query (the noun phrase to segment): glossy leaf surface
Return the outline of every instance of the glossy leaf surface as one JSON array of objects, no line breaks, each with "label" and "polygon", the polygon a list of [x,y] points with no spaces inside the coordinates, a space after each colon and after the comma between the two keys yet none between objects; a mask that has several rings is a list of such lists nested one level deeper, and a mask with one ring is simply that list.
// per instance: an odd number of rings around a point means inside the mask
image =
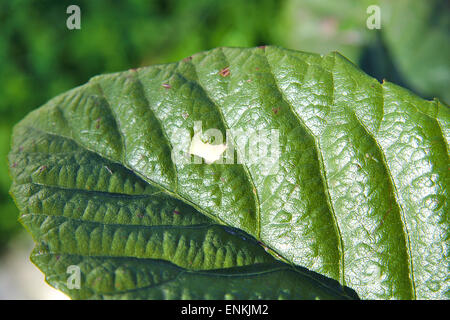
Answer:
[{"label": "glossy leaf surface", "polygon": [[[333,298],[345,295],[324,279],[316,278],[304,269],[291,267],[288,263],[306,268],[354,289],[361,298],[380,299],[443,298],[448,290],[448,149],[450,110],[437,100],[426,101],[391,83],[380,84],[337,53],[324,56],[272,47],[249,48],[220,48],[195,55],[177,63],[153,66],[93,78],[90,82],[55,98],[16,125],[9,161],[14,182],[12,192],[22,213],[21,220],[39,245],[31,259],[47,274],[47,282],[65,291],[66,266],[79,265],[83,274],[81,291],[69,291],[74,298]],[[236,146],[237,158],[243,154],[235,135],[226,135],[227,130],[274,133],[279,143],[279,157],[273,162],[185,163],[174,161],[172,150],[178,146],[187,147],[179,135],[184,130],[193,135],[199,121],[203,131],[217,129]],[[265,249],[287,263],[277,262]]]}]

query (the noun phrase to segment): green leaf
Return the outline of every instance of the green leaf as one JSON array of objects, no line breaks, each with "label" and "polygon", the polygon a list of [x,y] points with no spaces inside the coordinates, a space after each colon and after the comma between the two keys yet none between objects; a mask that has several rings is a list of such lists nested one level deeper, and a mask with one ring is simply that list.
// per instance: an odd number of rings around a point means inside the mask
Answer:
[{"label": "green leaf", "polygon": [[[22,214],[21,221],[31,233],[38,245],[31,259],[47,274],[47,281],[75,298],[322,298],[355,297],[348,288],[342,289],[332,279],[355,290],[360,298],[383,299],[443,298],[448,291],[448,143],[450,132],[450,108],[437,100],[426,101],[391,83],[380,84],[337,53],[325,56],[269,47],[249,48],[220,48],[197,54],[179,62],[95,77],[86,84],[57,97],[30,114],[15,127],[9,161],[14,183],[11,191]],[[235,145],[238,158],[225,156],[234,163],[211,163],[176,161],[171,151],[181,147],[189,150],[183,132],[190,138],[198,134],[197,121],[201,121],[202,132],[212,129],[220,130],[230,148]],[[278,142],[277,157],[248,162],[244,155],[239,134],[226,135],[226,129],[239,130],[252,138],[252,132],[273,133]],[[82,273],[81,290],[68,289],[66,267],[78,264]],[[221,144],[204,136],[199,140],[206,144]],[[253,151],[263,152],[264,146],[258,143]]]},{"label": "green leaf", "polygon": [[[70,138],[49,133],[32,126],[17,126],[16,142],[19,149],[12,153],[14,184],[11,190],[22,213],[20,221],[32,234],[37,246],[32,254],[32,260],[46,275],[47,282],[74,298],[187,299],[262,298],[335,299],[356,297],[352,291],[343,290],[340,286],[306,270],[278,262],[253,238],[236,229],[219,225],[182,202],[166,195],[140,178],[133,172],[82,147]],[[69,275],[67,271],[70,266],[78,266],[83,276],[79,290],[68,285]]]}]

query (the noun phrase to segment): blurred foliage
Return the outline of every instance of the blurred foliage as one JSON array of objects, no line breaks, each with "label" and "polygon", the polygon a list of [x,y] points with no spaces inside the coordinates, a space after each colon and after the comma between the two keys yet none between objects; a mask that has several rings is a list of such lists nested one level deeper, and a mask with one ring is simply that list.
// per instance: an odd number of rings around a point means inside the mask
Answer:
[{"label": "blurred foliage", "polygon": [[450,0],[430,0],[424,1],[398,0],[389,2],[385,0],[381,4],[391,13],[386,23],[386,31],[383,38],[392,55],[394,63],[407,81],[410,87],[421,95],[429,98],[438,97],[450,104]]},{"label": "blurred foliage", "polygon": [[[8,194],[10,182],[6,160],[12,126],[29,112],[54,96],[83,83],[96,74],[119,71],[135,67],[179,60],[194,53],[220,46],[235,46],[246,47],[267,44],[272,44],[294,49],[324,53],[337,49],[370,74],[380,79],[384,78],[409,88],[425,97],[438,96],[449,103],[449,3],[445,0],[219,0],[132,0],[128,1],[98,0],[93,1],[5,0],[0,3],[0,248],[20,228],[17,219],[18,212]],[[379,3],[383,22],[381,30],[366,29],[367,6]],[[66,7],[75,3],[81,7],[81,30],[68,30],[66,26]]]},{"label": "blurred foliage", "polygon": [[[438,97],[445,102],[450,103],[450,2],[446,0],[288,0],[282,11],[281,30],[288,30],[285,41],[286,47],[321,53],[325,54],[333,50],[337,50],[357,64],[365,71],[380,80],[386,79],[408,88],[426,98]],[[381,10],[381,30],[372,30],[366,28],[366,19],[370,16],[366,9],[372,5],[377,5]]]}]

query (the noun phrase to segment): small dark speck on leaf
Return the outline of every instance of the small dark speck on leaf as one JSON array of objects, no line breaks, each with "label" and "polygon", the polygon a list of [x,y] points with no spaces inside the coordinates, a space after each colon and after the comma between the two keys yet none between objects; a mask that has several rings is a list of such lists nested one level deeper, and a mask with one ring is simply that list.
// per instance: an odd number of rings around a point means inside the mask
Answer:
[{"label": "small dark speck on leaf", "polygon": [[171,85],[166,83],[162,84],[163,87],[167,89],[170,89],[171,87]]},{"label": "small dark speck on leaf", "polygon": [[173,212],[174,214],[179,215],[180,213],[178,210],[174,210]]},{"label": "small dark speck on leaf", "polygon": [[378,231],[383,225],[385,221],[385,220],[390,213],[392,208],[390,207],[385,213],[382,218],[380,222],[376,228],[375,227],[375,231]]},{"label": "small dark speck on leaf", "polygon": [[99,129],[100,127],[101,118],[97,118],[96,121],[96,129]]},{"label": "small dark speck on leaf", "polygon": [[192,60],[192,56],[191,56],[184,58],[183,61],[188,62]]},{"label": "small dark speck on leaf", "polygon": [[41,173],[47,169],[47,166],[44,165],[39,168],[39,173]]},{"label": "small dark speck on leaf", "polygon": [[222,69],[219,73],[222,77],[226,77],[230,75],[230,71],[229,67],[226,67]]},{"label": "small dark speck on leaf", "polygon": [[276,107],[272,108],[272,111],[275,115],[279,113],[277,112],[279,112],[281,108],[279,107],[274,108]]}]

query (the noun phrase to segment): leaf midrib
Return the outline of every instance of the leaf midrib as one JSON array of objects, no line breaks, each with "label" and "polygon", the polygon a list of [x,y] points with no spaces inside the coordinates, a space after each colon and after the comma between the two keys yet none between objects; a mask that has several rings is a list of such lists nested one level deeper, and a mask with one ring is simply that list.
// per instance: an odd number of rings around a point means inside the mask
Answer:
[{"label": "leaf midrib", "polygon": [[[411,284],[411,293],[414,299],[416,299],[416,294],[413,267],[413,263],[409,232],[407,228],[403,207],[399,203],[399,198],[397,189],[389,167],[386,161],[386,157],[383,149],[379,144],[377,140],[357,116],[353,110],[347,107],[344,109],[353,115],[357,121],[358,125],[360,125],[376,144],[378,150],[382,157],[382,163],[386,170],[390,182],[394,190],[393,194],[400,213],[400,219],[402,223],[403,232],[407,242],[406,245],[406,252],[409,262],[409,277]],[[307,125],[302,120],[285,97],[283,90],[281,90],[278,84],[277,77],[271,72],[278,89],[284,100],[301,125],[306,129],[313,138],[319,155],[320,155],[320,162],[321,172],[326,191],[328,204],[333,214],[333,219],[336,230],[339,236],[341,263],[342,272],[340,272],[342,284],[345,284],[344,263],[344,251],[341,234],[333,207],[331,203],[331,197],[329,193],[329,187],[327,181],[322,152],[317,143],[317,138]],[[334,93],[335,87],[334,84],[334,72],[327,70],[320,65],[315,66],[323,71],[330,74],[333,83],[332,88]],[[422,112],[414,105],[415,110],[436,122],[437,120]],[[333,53],[333,60],[332,71],[335,67],[336,57],[336,52]],[[381,93],[383,104],[383,111],[385,102],[384,93],[384,89]],[[308,62],[296,56],[295,58],[310,66]],[[266,53],[264,55],[272,71],[272,66],[267,58]],[[383,84],[387,82],[383,82],[380,86],[383,90]],[[335,106],[334,101],[334,94],[332,106]],[[383,118],[385,113],[383,112]],[[382,123],[382,118],[380,124]]]},{"label": "leaf midrib", "polygon": [[[286,98],[284,91],[280,88],[276,77],[273,72],[273,67],[266,55],[266,51],[264,49],[264,56],[268,66],[277,90],[280,95],[285,103],[289,106],[289,110],[294,116],[300,126],[307,131],[310,136],[313,140],[318,156],[318,160],[320,171],[322,183],[324,187],[326,196],[327,204],[331,214],[334,228],[337,236],[338,241],[339,259],[339,274],[340,282],[345,286],[344,265],[344,253],[343,242],[341,232],[337,220],[333,205],[332,205],[327,178],[326,177],[326,172],[321,148],[319,147],[318,140],[310,128],[306,125],[301,117],[296,113],[291,104]],[[308,67],[309,67],[309,63],[304,61]],[[333,89],[334,91],[334,84]]]}]

